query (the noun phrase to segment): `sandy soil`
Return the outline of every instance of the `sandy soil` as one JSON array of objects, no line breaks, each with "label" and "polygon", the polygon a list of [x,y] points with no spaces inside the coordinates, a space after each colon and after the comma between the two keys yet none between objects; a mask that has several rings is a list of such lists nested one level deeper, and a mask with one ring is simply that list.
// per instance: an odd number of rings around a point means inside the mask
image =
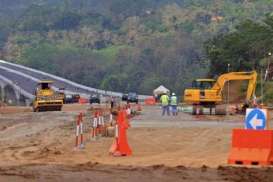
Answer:
[{"label": "sandy soil", "polygon": [[233,128],[243,127],[242,116],[231,116],[225,117],[207,116],[195,117],[181,112],[178,117],[169,116],[161,117],[159,107],[145,107],[141,115],[134,118],[131,122],[132,127],[128,131],[129,143],[133,151],[133,155],[129,157],[112,157],[107,153],[113,141],[113,138],[101,138],[95,141],[89,139],[89,113],[85,118],[85,148],[81,150],[74,150],[75,134],[75,117],[79,111],[84,111],[90,106],[86,105],[67,105],[62,112],[48,112],[36,113],[19,108],[18,112],[10,112],[10,110],[16,111],[16,108],[8,109],[8,113],[1,107],[0,124],[0,181],[123,181],[227,181],[273,181],[273,168],[237,168],[227,166],[226,162],[230,144],[231,132]]}]

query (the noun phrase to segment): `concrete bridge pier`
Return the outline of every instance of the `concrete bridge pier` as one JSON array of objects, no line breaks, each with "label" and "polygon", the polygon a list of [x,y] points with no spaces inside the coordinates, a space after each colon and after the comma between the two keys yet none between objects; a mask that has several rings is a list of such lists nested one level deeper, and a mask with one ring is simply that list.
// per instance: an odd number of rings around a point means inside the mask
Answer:
[{"label": "concrete bridge pier", "polygon": [[0,102],[3,103],[4,103],[4,99],[5,97],[4,92],[4,88],[5,84],[3,82],[2,83],[0,79]]},{"label": "concrete bridge pier", "polygon": [[25,96],[20,93],[20,90],[16,90],[13,85],[8,84],[4,82],[0,79],[0,100],[2,103],[6,103],[8,105],[16,106],[14,105],[24,106],[28,105],[29,99],[25,97]]},{"label": "concrete bridge pier", "polygon": [[20,94],[19,93],[18,105],[21,106],[29,106],[30,104],[30,99],[26,98],[24,95]]},{"label": "concrete bridge pier", "polygon": [[4,86],[4,101],[6,104],[14,106],[19,104],[19,95],[15,89],[10,85],[8,84]]}]

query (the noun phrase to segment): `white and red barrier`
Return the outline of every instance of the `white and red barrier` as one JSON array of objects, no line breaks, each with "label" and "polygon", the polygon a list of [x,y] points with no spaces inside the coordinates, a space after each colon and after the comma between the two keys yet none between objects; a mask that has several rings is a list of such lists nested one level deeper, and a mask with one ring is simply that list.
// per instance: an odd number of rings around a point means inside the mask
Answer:
[{"label": "white and red barrier", "polygon": [[[100,136],[102,135],[102,131],[105,126],[105,121],[104,117],[105,117],[101,111],[97,111],[95,112],[94,113],[93,119],[92,121],[94,122],[91,122],[91,128],[92,126],[91,131],[92,129],[91,133],[92,139],[96,139]],[[110,116],[110,121],[111,119],[111,114]]]},{"label": "white and red barrier", "polygon": [[[106,128],[107,125],[116,127],[115,128],[115,138],[117,139],[119,135],[118,125],[116,125],[113,116],[111,112],[106,114],[105,112],[100,110],[101,109],[96,109],[95,112],[90,113],[92,114],[86,115],[81,112],[77,115],[76,124],[76,136],[75,149],[80,149],[84,148],[84,143],[89,142],[87,141],[95,140],[99,139],[100,136],[108,136],[108,128]],[[135,106],[128,107],[126,111],[126,109],[123,109],[127,116],[129,116],[132,112],[135,107],[137,109],[138,105],[133,105]],[[85,123],[84,120],[85,118],[86,120],[86,116],[89,121],[89,122]],[[84,137],[84,134],[87,134],[87,137]],[[85,142],[84,139],[88,139]],[[86,124],[87,127],[84,127],[85,125]],[[85,128],[86,130],[83,129]]]},{"label": "white and red barrier", "polygon": [[128,103],[124,106],[126,107],[124,108],[129,118],[130,118],[137,113],[142,111],[141,104],[137,103],[133,104]]},{"label": "white and red barrier", "polygon": [[96,139],[97,137],[98,130],[97,132],[98,124],[98,118],[97,113],[96,111],[93,118],[93,122],[91,124],[92,129],[91,127],[92,133],[92,139]]},{"label": "white and red barrier", "polygon": [[83,140],[83,113],[81,113],[77,116],[76,127],[76,137],[75,148],[80,148],[80,149],[84,147]]},{"label": "white and red barrier", "polygon": [[98,124],[98,133],[100,137],[102,135],[102,131],[104,124],[104,118],[101,111],[99,111],[98,119],[99,117]]},{"label": "white and red barrier", "polygon": [[110,113],[109,120],[110,123],[114,122],[113,121],[113,117],[112,113]]}]

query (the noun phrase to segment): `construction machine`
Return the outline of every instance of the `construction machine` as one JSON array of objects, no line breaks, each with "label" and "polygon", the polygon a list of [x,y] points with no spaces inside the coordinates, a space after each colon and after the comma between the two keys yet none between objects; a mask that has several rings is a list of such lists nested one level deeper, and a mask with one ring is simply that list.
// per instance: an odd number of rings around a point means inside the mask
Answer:
[{"label": "construction machine", "polygon": [[210,115],[214,107],[216,115],[217,113],[217,106],[222,104],[224,103],[223,92],[225,84],[230,81],[244,81],[244,80],[248,81],[247,93],[246,96],[245,101],[250,101],[252,96],[256,95],[255,94],[257,75],[256,71],[251,71],[253,72],[231,72],[224,74],[220,75],[217,80],[211,79],[198,79],[193,81],[192,88],[184,90],[184,102],[188,104],[192,104],[193,106],[193,114],[198,114],[196,113],[202,111],[203,107],[211,108],[210,109]]},{"label": "construction machine", "polygon": [[59,93],[54,91],[51,87],[51,84],[54,82],[50,80],[43,80],[39,82],[37,87],[35,91],[35,98],[33,102],[33,110],[34,112],[45,111],[59,111],[62,109],[63,103],[63,95]]}]

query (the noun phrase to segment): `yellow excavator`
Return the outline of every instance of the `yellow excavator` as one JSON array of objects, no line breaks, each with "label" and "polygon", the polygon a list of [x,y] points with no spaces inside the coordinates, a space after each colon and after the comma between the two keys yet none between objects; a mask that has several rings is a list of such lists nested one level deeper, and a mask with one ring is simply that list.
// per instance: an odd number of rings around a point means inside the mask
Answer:
[{"label": "yellow excavator", "polygon": [[230,81],[244,81],[244,80],[248,81],[248,85],[246,97],[246,101],[250,101],[252,96],[254,96],[256,87],[257,75],[256,71],[251,71],[253,72],[232,72],[220,75],[217,80],[211,79],[198,79],[193,81],[193,83],[192,88],[188,89],[185,89],[184,94],[184,102],[188,104],[192,104],[193,106],[193,114],[197,114],[200,108],[201,112],[204,106],[205,107],[210,108],[210,115],[211,113],[213,108],[215,108],[215,112],[217,112],[217,106],[223,103],[223,92],[225,84],[226,83]]},{"label": "yellow excavator", "polygon": [[33,102],[33,110],[34,112],[47,111],[61,111],[63,104],[63,95],[59,93],[54,91],[51,87],[51,84],[54,82],[50,80],[43,80],[39,82],[37,87],[35,91],[35,98]]}]

